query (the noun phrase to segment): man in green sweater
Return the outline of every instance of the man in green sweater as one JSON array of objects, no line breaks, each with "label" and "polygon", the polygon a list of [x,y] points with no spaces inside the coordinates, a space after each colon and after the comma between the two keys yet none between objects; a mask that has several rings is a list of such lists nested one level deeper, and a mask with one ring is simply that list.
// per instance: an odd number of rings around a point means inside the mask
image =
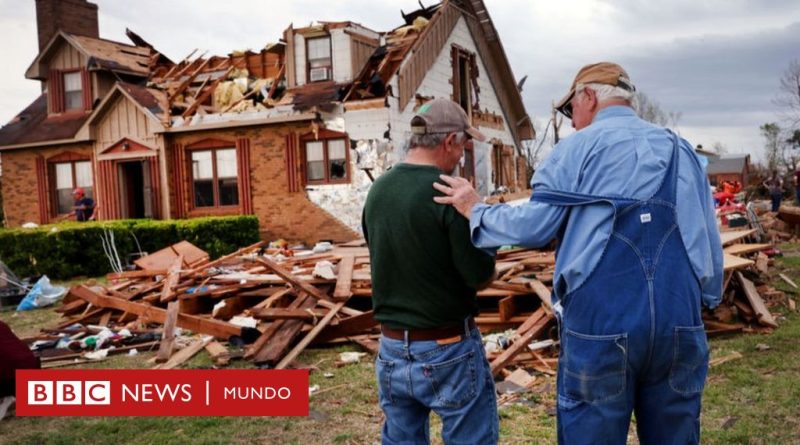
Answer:
[{"label": "man in green sweater", "polygon": [[412,134],[406,159],[379,178],[372,186],[363,213],[362,223],[370,254],[375,318],[381,323],[382,334],[376,366],[380,405],[385,414],[382,436],[382,444],[409,443],[429,443],[429,416],[431,409],[442,418],[442,438],[445,443],[493,444],[497,442],[498,424],[494,383],[474,319],[478,311],[476,292],[494,278],[494,258],[473,246],[470,240],[468,222],[450,206],[438,206],[432,198],[441,194],[430,186],[443,173],[452,173],[462,157],[465,145],[473,138],[483,141],[485,137],[470,125],[465,112],[455,103],[446,99],[436,99],[423,105],[411,122]]}]

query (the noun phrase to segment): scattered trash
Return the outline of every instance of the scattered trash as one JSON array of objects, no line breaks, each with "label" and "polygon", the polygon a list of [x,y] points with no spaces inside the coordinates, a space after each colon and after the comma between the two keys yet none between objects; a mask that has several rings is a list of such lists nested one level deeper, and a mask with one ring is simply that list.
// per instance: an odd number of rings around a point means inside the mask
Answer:
[{"label": "scattered trash", "polygon": [[358,363],[362,357],[366,356],[368,353],[360,352],[344,352],[339,354],[339,363],[346,364]]},{"label": "scattered trash", "polygon": [[760,343],[756,345],[755,348],[760,351],[765,351],[771,349],[771,348],[769,345],[761,343]]},{"label": "scattered trash", "polygon": [[40,278],[17,307],[17,311],[23,311],[50,306],[59,300],[67,293],[67,289],[63,287],[51,285],[49,278],[45,275]]},{"label": "scattered trash", "polygon": [[331,262],[322,260],[316,263],[313,273],[313,276],[318,277],[325,279],[332,280],[336,279],[336,275],[333,270],[333,265]]},{"label": "scattered trash", "polygon": [[317,384],[316,384],[309,387],[309,395],[311,395],[319,391],[320,390],[320,386]]},{"label": "scattered trash", "polygon": [[257,324],[258,323],[256,319],[252,317],[235,316],[229,320],[229,323],[238,326],[250,328],[256,328]]},{"label": "scattered trash", "polygon": [[334,374],[329,372],[323,374],[323,377],[328,378],[333,378],[334,376]]},{"label": "scattered trash", "polygon": [[110,348],[108,349],[104,349],[98,350],[84,354],[84,357],[91,360],[102,360],[107,358]]}]

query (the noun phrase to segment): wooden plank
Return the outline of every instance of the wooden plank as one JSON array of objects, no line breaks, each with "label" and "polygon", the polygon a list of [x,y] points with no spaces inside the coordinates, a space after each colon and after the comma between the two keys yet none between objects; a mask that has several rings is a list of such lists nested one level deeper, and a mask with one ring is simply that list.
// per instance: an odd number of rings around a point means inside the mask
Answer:
[{"label": "wooden plank", "polygon": [[504,322],[508,320],[515,315],[516,311],[515,296],[510,296],[503,299],[498,302],[498,309],[500,316],[500,321]]},{"label": "wooden plank", "polygon": [[307,321],[317,320],[325,316],[328,311],[320,309],[297,309],[275,308],[267,308],[254,311],[251,309],[251,313],[254,318],[267,320],[290,319],[299,319]]},{"label": "wooden plank", "polygon": [[755,264],[754,261],[742,258],[732,255],[723,252],[723,257],[724,269],[725,271],[743,268],[745,268]]},{"label": "wooden plank", "polygon": [[734,244],[725,248],[724,251],[725,253],[733,255],[741,255],[749,253],[758,252],[767,249],[773,246],[770,244]]},{"label": "wooden plank", "polygon": [[793,280],[792,281],[789,277],[782,273],[780,273],[779,276],[781,278],[787,283],[797,290],[798,286]]},{"label": "wooden plank", "polygon": [[317,288],[299,279],[276,262],[266,258],[261,257],[256,259],[258,261],[273,271],[282,278],[289,283],[317,299],[330,300],[331,298],[326,294]]},{"label": "wooden plank", "polygon": [[213,340],[213,337],[208,336],[189,345],[176,353],[165,363],[157,365],[152,369],[173,369],[178,366],[189,360],[201,350],[205,348],[205,346]]},{"label": "wooden plank", "polygon": [[[74,294],[95,306],[103,308],[113,308],[135,314],[145,319],[162,324],[166,321],[166,310],[140,303],[133,302],[113,297],[98,295],[86,286],[79,286],[72,289]],[[179,313],[177,321],[177,326],[196,332],[227,339],[231,336],[241,336],[243,328],[218,320],[210,319]]]},{"label": "wooden plank", "polygon": [[721,242],[723,246],[726,246],[733,243],[737,241],[745,238],[755,233],[756,233],[756,229],[750,229],[748,230],[741,230],[722,232],[720,235]]},{"label": "wooden plank", "polygon": [[210,357],[214,360],[217,365],[224,366],[228,366],[230,359],[230,353],[226,347],[216,341],[212,341],[205,346],[206,351],[208,352]]},{"label": "wooden plank", "polygon": [[168,274],[164,280],[164,284],[162,288],[160,299],[161,303],[175,299],[176,295],[174,289],[180,279],[181,269],[183,265],[183,255],[178,255],[174,260],[171,266],[170,266]]},{"label": "wooden plank", "polygon": [[[302,320],[278,320],[272,324],[283,323],[263,349],[255,355],[254,360],[257,363],[274,363],[279,361],[284,355],[293,341],[299,336],[305,324]],[[304,294],[305,298],[300,308],[304,309],[309,308],[313,308],[316,304],[316,300],[307,294]]]},{"label": "wooden plank", "polygon": [[518,330],[517,332],[521,334],[519,338],[498,356],[491,364],[492,375],[497,376],[501,371],[518,353],[523,351],[531,341],[535,337],[542,334],[550,322],[554,318],[540,309],[530,318],[537,317],[536,321],[526,332],[522,333]]},{"label": "wooden plank", "polygon": [[757,319],[761,324],[772,327],[777,328],[778,326],[774,318],[764,303],[753,282],[744,277],[740,272],[736,272],[736,276],[739,281],[750,304],[755,313]]},{"label": "wooden plank", "polygon": [[[285,320],[277,320],[269,324],[269,325],[264,332],[259,337],[247,350],[244,357],[246,359],[251,359],[257,355],[266,345],[271,338],[282,326],[285,322]],[[302,291],[288,306],[289,309],[295,309],[303,307],[309,299],[314,300]]]},{"label": "wooden plank", "polygon": [[531,280],[533,281],[528,281],[528,285],[533,289],[535,294],[538,296],[542,303],[542,307],[544,307],[548,314],[552,315],[553,312],[551,290],[540,281],[538,280]]},{"label": "wooden plank", "polygon": [[160,346],[156,358],[156,363],[164,363],[168,361],[173,351],[175,335],[175,329],[180,306],[180,302],[176,301],[172,301],[167,305],[166,319],[164,324]]},{"label": "wooden plank", "polygon": [[304,350],[330,322],[333,318],[345,304],[347,302],[343,301],[338,303],[335,307],[328,312],[323,319],[319,321],[309,333],[275,366],[275,369],[283,369]]},{"label": "wooden plank", "polygon": [[[369,311],[361,314],[348,317],[339,321],[338,325],[334,326],[328,326],[314,341],[318,343],[323,343],[341,337],[348,337],[363,333],[378,325],[378,321],[374,319],[373,311]],[[343,313],[345,308],[338,312]]]},{"label": "wooden plank", "polygon": [[99,326],[108,326],[109,323],[112,316],[112,311],[109,310],[102,314],[98,323]]},{"label": "wooden plank", "polygon": [[110,273],[106,275],[107,281],[113,281],[121,279],[127,279],[150,278],[157,276],[163,276],[167,275],[168,271],[167,269],[149,269],[145,270],[141,270],[127,271],[119,273]]},{"label": "wooden plank", "polygon": [[351,255],[347,255],[342,257],[338,265],[338,272],[336,286],[333,295],[334,299],[345,299],[352,296],[351,288],[354,264],[355,262],[355,257]]}]

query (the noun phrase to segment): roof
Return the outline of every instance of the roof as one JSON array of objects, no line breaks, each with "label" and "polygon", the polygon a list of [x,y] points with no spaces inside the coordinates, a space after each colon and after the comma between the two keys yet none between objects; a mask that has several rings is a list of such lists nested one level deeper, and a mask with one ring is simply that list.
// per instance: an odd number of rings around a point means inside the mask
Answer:
[{"label": "roof", "polygon": [[732,155],[716,159],[710,158],[708,167],[707,168],[707,173],[710,174],[739,173],[743,172],[745,167],[749,162],[749,155]]},{"label": "roof", "polygon": [[67,139],[72,139],[90,114],[82,112],[71,112],[48,117],[47,112],[47,94],[43,93],[31,104],[0,129],[0,150],[8,149],[19,145],[52,141],[59,141]]},{"label": "roof", "polygon": [[156,52],[149,47],[140,47],[103,39],[71,34],[59,31],[51,39],[34,60],[26,72],[26,77],[33,79],[45,79],[47,74],[41,72],[44,63],[59,46],[60,42],[65,42],[73,46],[87,58],[87,69],[101,69],[144,77],[150,76],[150,57]]},{"label": "roof", "polygon": [[330,81],[328,82],[312,83],[289,89],[285,92],[280,101],[276,103],[277,106],[286,105],[292,105],[295,110],[300,111],[307,111],[314,107],[319,107],[324,110],[340,100],[346,87],[351,83],[338,83]]},{"label": "roof", "polygon": [[139,105],[144,108],[157,117],[159,117],[164,111],[161,107],[161,103],[166,103],[166,95],[163,91],[155,89],[124,82],[118,82],[119,87],[123,90],[128,93],[129,97]]}]

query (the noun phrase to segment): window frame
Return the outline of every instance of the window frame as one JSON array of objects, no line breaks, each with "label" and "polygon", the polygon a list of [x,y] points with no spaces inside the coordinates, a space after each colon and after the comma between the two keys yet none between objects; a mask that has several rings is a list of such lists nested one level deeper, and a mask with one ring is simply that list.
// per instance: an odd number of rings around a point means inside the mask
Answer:
[{"label": "window frame", "polygon": [[[200,211],[227,210],[239,209],[242,201],[241,190],[240,166],[241,160],[239,156],[238,149],[235,142],[216,141],[212,144],[206,144],[202,143],[187,148],[186,165],[190,202],[190,209]],[[220,200],[219,180],[216,151],[231,150],[234,152],[236,163],[236,174],[237,200],[236,204],[225,205],[221,205]],[[196,202],[195,181],[193,163],[193,153],[210,152],[212,165],[212,187],[213,205],[207,206],[198,206]]]},{"label": "window frame", "polygon": [[72,210],[63,214],[59,210],[59,204],[57,168],[57,164],[70,164],[70,168],[72,183],[70,190],[71,191],[78,187],[77,183],[76,164],[84,162],[89,163],[91,174],[91,186],[79,186],[85,190],[89,188],[91,193],[87,193],[85,196],[95,200],[95,174],[93,162],[90,156],[79,155],[72,153],[65,153],[47,159],[48,184],[51,191],[49,200],[51,208],[49,214],[53,217],[62,217],[68,215]]},{"label": "window frame", "polygon": [[[300,137],[302,153],[302,172],[305,185],[349,184],[351,180],[350,155],[350,140],[348,134],[327,130],[319,130],[317,137],[312,133],[307,134]],[[320,180],[312,180],[308,178],[308,156],[307,143],[322,142],[323,146],[323,162],[325,167],[324,171],[325,175],[324,179]],[[335,140],[343,140],[345,152],[345,174],[343,178],[339,179],[331,179],[330,174],[329,142]]]},{"label": "window frame", "polygon": [[[306,78],[306,83],[318,83],[332,81],[333,79],[333,59],[332,38],[330,34],[326,35],[322,35],[304,38],[305,48]],[[329,75],[328,79],[322,80],[312,81],[310,73],[312,68],[311,65],[311,59],[309,55],[309,43],[314,40],[321,40],[324,39],[328,39],[329,57],[329,64],[324,67],[329,69]],[[323,67],[315,67],[319,69]],[[316,60],[323,60],[321,59],[313,59]]]},{"label": "window frame", "polygon": [[[84,111],[86,107],[85,100],[85,93],[86,85],[84,85],[83,77],[84,77],[81,69],[73,69],[69,70],[64,70],[60,71],[60,80],[62,87],[61,98],[63,102],[62,112],[67,113]],[[66,76],[72,74],[77,74],[81,87],[79,91],[80,95],[79,106],[74,108],[69,108],[68,106],[66,84]]]},{"label": "window frame", "polygon": [[[452,100],[460,105],[465,111],[470,118],[472,118],[472,109],[479,109],[479,89],[477,81],[479,74],[477,63],[476,54],[454,43],[451,48],[452,83],[453,89],[452,96]],[[463,63],[465,75],[466,76],[462,76],[461,69]],[[468,103],[466,105],[462,103],[465,98]]]}]

